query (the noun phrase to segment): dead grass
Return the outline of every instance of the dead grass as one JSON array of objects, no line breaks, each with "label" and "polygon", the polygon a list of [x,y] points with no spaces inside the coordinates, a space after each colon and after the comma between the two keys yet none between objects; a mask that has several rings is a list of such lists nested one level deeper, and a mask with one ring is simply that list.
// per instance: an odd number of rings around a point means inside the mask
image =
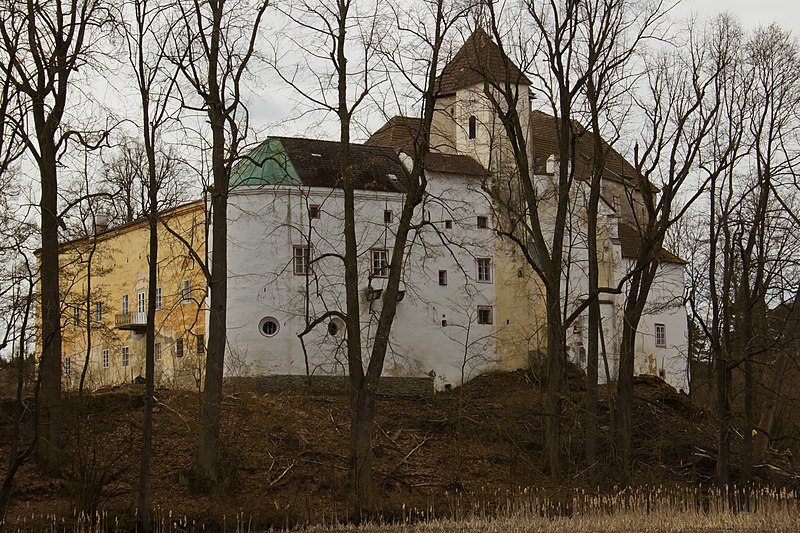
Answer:
[{"label": "dead grass", "polygon": [[[597,464],[582,465],[581,391],[572,391],[565,397],[563,453],[568,470],[564,478],[554,481],[543,471],[540,388],[527,372],[484,375],[457,390],[433,396],[392,396],[379,399],[374,438],[375,475],[380,506],[374,513],[388,522],[403,523],[410,509],[434,509],[428,518],[453,519],[462,527],[495,516],[499,520],[536,520],[545,515],[548,523],[568,511],[576,521],[588,513],[575,511],[575,495],[615,494],[615,485],[624,482],[610,465],[607,404],[601,407],[604,441]],[[219,494],[204,497],[190,493],[189,485],[197,426],[197,395],[189,392],[161,390],[157,392],[150,499],[166,525],[179,517],[188,524],[205,524],[207,530],[236,529],[236,520],[244,521],[254,531],[277,527],[344,522],[350,518],[347,486],[348,398],[345,394],[323,394],[307,388],[275,393],[260,393],[246,387],[227,388],[224,403],[222,450],[225,483]],[[636,384],[634,469],[628,481],[632,485],[696,487],[711,477],[714,469],[706,454],[715,440],[714,420],[663,383],[646,381]],[[83,427],[81,446],[120,450],[131,448],[126,460],[113,466],[119,472],[98,506],[106,522],[130,530],[135,511],[141,419],[141,390],[131,388],[67,401],[75,419],[67,439],[67,456],[75,456],[76,427]],[[44,476],[31,462],[20,471],[8,520],[13,524],[30,524],[34,518],[44,527],[53,520],[74,520],[75,499],[67,473],[61,479]],[[538,487],[535,497],[560,512],[525,509],[514,496],[526,487]],[[8,433],[5,418],[0,419],[0,458],[8,455]],[[791,465],[783,465],[791,474],[778,479],[764,478],[769,483],[796,483]],[[625,517],[626,509],[617,509],[614,516]]]}]

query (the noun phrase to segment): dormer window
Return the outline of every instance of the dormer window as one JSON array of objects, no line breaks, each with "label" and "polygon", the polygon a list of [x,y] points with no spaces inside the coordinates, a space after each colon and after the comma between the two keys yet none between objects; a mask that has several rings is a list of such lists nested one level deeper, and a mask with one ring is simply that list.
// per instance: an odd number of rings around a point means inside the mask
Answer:
[{"label": "dormer window", "polygon": [[468,139],[472,140],[476,138],[477,125],[477,121],[475,115],[469,117],[468,126]]}]

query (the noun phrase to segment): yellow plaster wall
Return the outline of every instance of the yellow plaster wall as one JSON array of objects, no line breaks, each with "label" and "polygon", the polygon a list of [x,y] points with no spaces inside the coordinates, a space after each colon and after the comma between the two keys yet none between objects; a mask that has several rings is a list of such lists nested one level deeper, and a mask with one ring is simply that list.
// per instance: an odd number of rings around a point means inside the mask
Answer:
[{"label": "yellow plaster wall", "polygon": [[[71,359],[71,374],[63,373],[65,388],[78,388],[88,349],[89,356],[85,387],[89,390],[127,382],[145,373],[145,330],[135,331],[118,329],[115,320],[122,312],[122,296],[127,293],[129,313],[137,312],[137,292],[147,292],[148,276],[149,227],[146,221],[140,221],[62,245],[60,253],[62,305],[62,368],[66,371],[66,357]],[[156,380],[159,385],[195,388],[201,383],[203,358],[198,356],[205,348],[205,309],[206,285],[202,269],[190,255],[185,245],[161,224],[159,228],[158,279],[157,284],[162,290],[162,308],[156,312],[156,344],[160,346],[161,356],[156,362]],[[163,221],[190,243],[200,258],[205,258],[204,204],[196,201],[163,214]],[[182,295],[183,280],[190,280],[191,299],[184,303]],[[122,367],[122,347],[129,349],[129,366]],[[102,319],[96,322],[96,302],[102,302]],[[177,355],[176,344],[177,339],[183,339],[183,356]],[[103,352],[108,349],[110,366],[103,368]],[[87,286],[92,286],[87,309]],[[80,314],[77,324],[74,313],[77,308]]]}]

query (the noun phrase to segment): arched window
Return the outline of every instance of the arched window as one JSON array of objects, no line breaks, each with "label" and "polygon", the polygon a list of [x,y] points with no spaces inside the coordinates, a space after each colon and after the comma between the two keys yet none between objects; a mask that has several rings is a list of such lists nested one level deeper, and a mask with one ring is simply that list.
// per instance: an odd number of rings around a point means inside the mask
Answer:
[{"label": "arched window", "polygon": [[476,118],[474,115],[469,117],[468,128],[468,138],[471,139],[475,139],[476,137],[477,123]]}]

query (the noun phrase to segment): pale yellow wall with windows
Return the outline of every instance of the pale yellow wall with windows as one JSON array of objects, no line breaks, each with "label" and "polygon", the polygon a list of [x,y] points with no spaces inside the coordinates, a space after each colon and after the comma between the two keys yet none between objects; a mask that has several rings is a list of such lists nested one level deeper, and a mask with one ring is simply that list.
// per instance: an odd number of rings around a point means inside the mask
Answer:
[{"label": "pale yellow wall with windows", "polygon": [[[145,336],[143,327],[136,330],[119,329],[118,324],[125,321],[144,322],[144,315],[138,315],[138,293],[147,294],[149,253],[149,226],[145,219],[88,237],[62,244],[60,253],[62,305],[62,364],[64,384],[69,390],[78,388],[88,351],[88,364],[85,383],[87,391],[128,382],[145,373]],[[179,234],[194,250],[199,258],[205,259],[205,218],[203,202],[194,202],[166,212],[159,227],[158,275],[157,286],[161,288],[161,307],[156,313],[156,344],[161,353],[156,362],[156,382],[164,386],[200,387],[204,357],[199,357],[205,350],[205,314],[206,284],[202,268],[188,251],[188,246],[171,233],[164,224]],[[123,294],[128,296],[128,316],[123,316]],[[104,350],[108,350],[107,367],[104,363]],[[102,305],[101,316],[97,314],[98,302]],[[184,283],[188,283],[188,291],[184,291]],[[146,312],[146,302],[141,311]]]}]

